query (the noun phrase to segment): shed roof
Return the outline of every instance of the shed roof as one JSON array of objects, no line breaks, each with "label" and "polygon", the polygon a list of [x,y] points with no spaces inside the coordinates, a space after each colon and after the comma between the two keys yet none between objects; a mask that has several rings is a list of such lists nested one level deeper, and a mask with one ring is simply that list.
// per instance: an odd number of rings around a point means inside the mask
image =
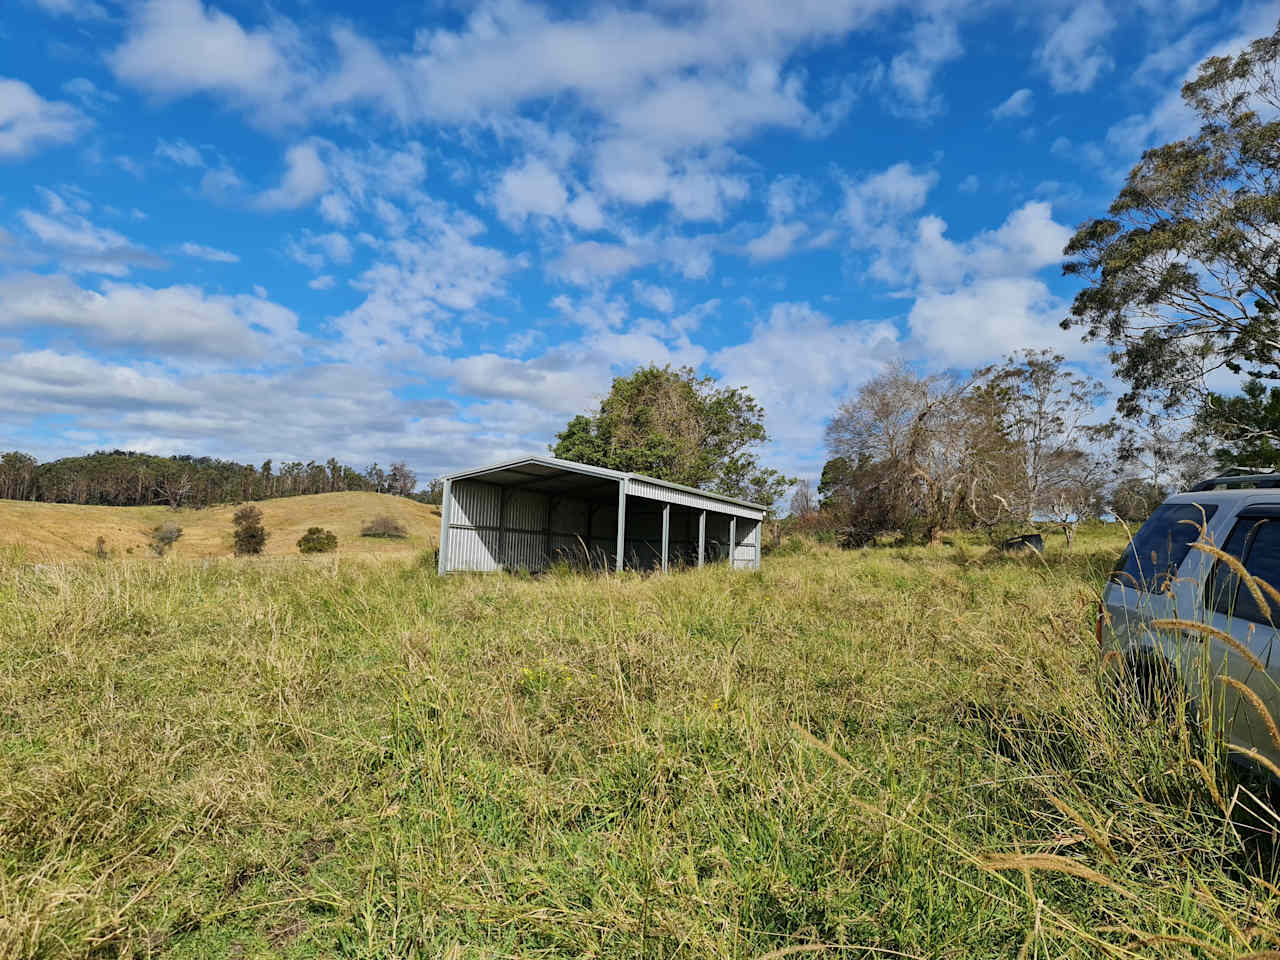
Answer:
[{"label": "shed roof", "polygon": [[603,492],[619,481],[630,480],[676,492],[680,492],[765,513],[768,509],[760,504],[643,475],[545,456],[534,455],[456,472],[441,478],[448,480],[477,479],[507,487],[517,487],[535,492],[587,496]]}]

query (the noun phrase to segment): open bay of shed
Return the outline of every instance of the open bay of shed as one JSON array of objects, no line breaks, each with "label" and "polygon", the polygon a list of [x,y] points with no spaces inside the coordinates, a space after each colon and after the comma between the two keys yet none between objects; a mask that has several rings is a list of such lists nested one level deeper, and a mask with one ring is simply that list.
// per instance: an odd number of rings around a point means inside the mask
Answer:
[{"label": "open bay of shed", "polygon": [[529,457],[454,473],[444,478],[439,572],[521,569],[539,571],[558,561],[599,569],[663,569],[727,560],[736,569],[758,569],[764,506],[639,475],[547,457]]}]

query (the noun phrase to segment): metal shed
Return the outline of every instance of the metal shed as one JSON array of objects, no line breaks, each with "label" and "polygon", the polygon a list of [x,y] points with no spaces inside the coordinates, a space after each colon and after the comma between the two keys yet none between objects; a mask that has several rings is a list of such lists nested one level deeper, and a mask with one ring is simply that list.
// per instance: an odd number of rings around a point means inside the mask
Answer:
[{"label": "metal shed", "polygon": [[544,456],[527,457],[459,472],[444,477],[438,572],[514,569],[541,570],[558,559],[602,569],[668,569],[673,564],[697,565],[724,559],[737,569],[759,569],[762,523],[766,508],[760,505],[645,476]]}]

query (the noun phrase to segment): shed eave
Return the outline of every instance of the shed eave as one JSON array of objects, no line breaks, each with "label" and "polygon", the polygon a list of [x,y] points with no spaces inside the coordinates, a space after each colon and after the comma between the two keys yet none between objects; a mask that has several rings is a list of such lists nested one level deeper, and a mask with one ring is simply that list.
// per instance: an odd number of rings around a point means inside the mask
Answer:
[{"label": "shed eave", "polygon": [[715,501],[732,504],[759,512],[763,516],[769,508],[760,504],[641,474],[624,472],[557,458],[531,455],[444,475],[441,479],[451,481],[476,478],[525,465],[531,464],[618,481],[635,480],[678,491],[689,493]]}]

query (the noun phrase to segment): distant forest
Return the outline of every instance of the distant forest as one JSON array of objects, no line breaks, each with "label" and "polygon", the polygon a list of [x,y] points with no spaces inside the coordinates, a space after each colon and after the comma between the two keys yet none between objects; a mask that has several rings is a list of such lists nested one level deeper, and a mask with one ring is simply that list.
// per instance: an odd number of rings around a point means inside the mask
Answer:
[{"label": "distant forest", "polygon": [[175,507],[201,507],[219,504],[339,491],[366,491],[405,496],[428,503],[439,503],[440,483],[432,480],[423,491],[417,491],[417,474],[400,461],[385,471],[375,463],[361,472],[330,458],[325,463],[296,461],[281,463],[277,468],[270,459],[258,466],[209,457],[182,455],[166,457],[131,451],[114,450],[40,463],[37,459],[18,450],[0,454],[0,499],[121,506],[165,505]]}]

